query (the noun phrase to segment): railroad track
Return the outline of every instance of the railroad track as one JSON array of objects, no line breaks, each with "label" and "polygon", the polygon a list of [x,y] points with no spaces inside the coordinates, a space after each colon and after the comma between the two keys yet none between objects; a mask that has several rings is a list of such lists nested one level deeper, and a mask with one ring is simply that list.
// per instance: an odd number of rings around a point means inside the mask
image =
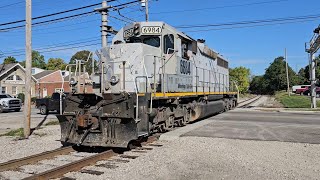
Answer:
[{"label": "railroad track", "polygon": [[[124,152],[116,152],[111,149],[105,151],[68,163],[64,165],[53,168],[37,174],[34,174],[28,177],[24,178],[24,180],[44,180],[63,177],[64,174],[71,172],[75,172],[79,171],[83,173],[96,174],[100,174],[104,172],[96,172],[88,170],[80,170],[83,168],[88,166],[95,165],[99,161],[107,160],[113,157],[118,156],[123,159],[117,160],[119,162],[126,162],[129,160],[121,160],[124,159],[134,159],[138,156],[131,156],[120,154]],[[13,170],[18,171],[20,167],[25,165],[36,164],[40,161],[54,158],[60,155],[66,155],[70,153],[75,152],[72,147],[65,147],[54,150],[34,155],[19,159],[12,160],[4,163],[0,163],[0,172],[9,171]],[[158,139],[158,135],[148,137],[146,141],[141,143],[141,146],[131,150],[132,152],[139,153],[144,153],[148,150],[152,150],[152,148],[144,146],[160,146],[162,145],[152,144],[154,142]],[[104,167],[111,168],[115,165],[111,164],[104,164]]]},{"label": "railroad track", "polygon": [[250,108],[250,105],[255,102],[259,100],[262,96],[260,95],[258,95],[254,97],[247,100],[243,101],[238,104],[237,108]]}]

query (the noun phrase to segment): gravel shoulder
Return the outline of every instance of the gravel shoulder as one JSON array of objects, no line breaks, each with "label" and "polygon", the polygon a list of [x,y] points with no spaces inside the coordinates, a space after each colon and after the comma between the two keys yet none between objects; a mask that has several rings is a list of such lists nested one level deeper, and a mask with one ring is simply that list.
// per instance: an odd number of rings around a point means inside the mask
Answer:
[{"label": "gravel shoulder", "polygon": [[127,163],[119,164],[117,169],[111,169],[92,167],[88,167],[87,169],[102,171],[105,173],[99,176],[77,173],[70,173],[65,176],[80,179],[88,179],[92,178],[99,179],[115,179],[120,180],[131,179],[135,180],[146,179],[156,180],[161,179],[218,179],[318,179],[320,176],[320,157],[319,153],[320,145],[309,144],[289,143],[265,141],[258,141],[238,140],[214,138],[196,137],[183,137],[178,140],[167,142],[162,141],[163,146],[154,149],[145,154],[140,155],[137,159],[131,160]]},{"label": "gravel shoulder", "polygon": [[0,141],[2,145],[0,147],[0,163],[3,162],[10,161],[8,160],[16,159],[51,150],[61,147],[60,138],[60,128],[57,124],[53,126],[46,126],[43,128],[34,131],[32,135],[28,139],[20,140],[19,141],[17,137],[12,137],[4,136],[0,137]]}]

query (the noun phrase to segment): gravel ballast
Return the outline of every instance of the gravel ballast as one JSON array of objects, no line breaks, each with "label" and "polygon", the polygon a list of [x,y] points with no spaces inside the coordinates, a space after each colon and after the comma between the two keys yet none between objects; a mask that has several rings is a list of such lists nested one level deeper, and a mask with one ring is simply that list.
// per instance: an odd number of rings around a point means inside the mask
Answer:
[{"label": "gravel ballast", "polygon": [[0,144],[1,142],[0,151],[0,163],[3,162],[28,156],[46,151],[53,150],[57,148],[61,147],[60,138],[60,128],[57,124],[53,126],[47,126],[42,129],[35,130],[31,136],[27,139],[20,140],[19,141],[17,137],[12,137],[4,136],[0,137]]},{"label": "gravel ballast", "polygon": [[110,169],[92,166],[84,168],[91,170],[102,171],[105,173],[99,176],[81,173],[70,173],[65,176],[78,179],[114,179],[118,180],[133,179],[203,179],[318,179],[320,176],[320,157],[319,153],[320,145],[295,143],[264,141],[254,141],[196,137],[183,137],[175,141],[161,143],[165,146],[155,148],[147,153],[130,153],[140,156],[136,159],[134,159],[127,163],[117,163],[118,168]]}]

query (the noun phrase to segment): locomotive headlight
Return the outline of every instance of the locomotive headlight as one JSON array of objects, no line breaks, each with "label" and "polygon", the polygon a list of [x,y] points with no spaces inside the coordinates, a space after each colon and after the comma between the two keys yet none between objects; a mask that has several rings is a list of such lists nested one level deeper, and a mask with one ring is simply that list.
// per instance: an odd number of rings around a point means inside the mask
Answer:
[{"label": "locomotive headlight", "polygon": [[74,78],[71,78],[69,84],[70,82],[70,86],[76,86],[77,82]]},{"label": "locomotive headlight", "polygon": [[133,30],[134,35],[139,35],[140,33],[140,24],[135,24]]},{"label": "locomotive headlight", "polygon": [[119,82],[119,78],[116,76],[111,76],[110,81],[111,84],[114,85],[118,83]]}]

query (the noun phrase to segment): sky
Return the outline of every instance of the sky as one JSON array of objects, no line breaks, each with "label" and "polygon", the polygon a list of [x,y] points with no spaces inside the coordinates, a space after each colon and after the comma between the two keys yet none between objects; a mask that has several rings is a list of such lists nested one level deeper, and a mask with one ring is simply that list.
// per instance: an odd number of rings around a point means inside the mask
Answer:
[{"label": "sky", "polygon": [[[296,71],[308,64],[308,55],[305,51],[305,43],[310,41],[313,35],[313,31],[320,23],[319,7],[320,1],[314,0],[194,0],[150,0],[150,21],[163,21],[175,27],[188,26],[193,28],[177,28],[195,39],[205,39],[208,46],[217,51],[229,60],[229,64],[232,68],[240,66],[250,68],[252,75],[263,75],[265,70],[276,57],[283,56],[286,48],[288,63]],[[32,47],[42,53],[47,61],[50,58],[62,58],[68,63],[73,54],[80,50],[88,49],[94,51],[100,48],[100,22],[101,16],[97,14],[92,14],[58,22],[33,26],[32,39]],[[20,61],[25,60],[24,49],[25,39],[24,28],[19,28],[12,31],[0,32],[0,53],[4,56],[14,56]],[[39,16],[84,6],[101,2],[101,0],[33,0],[33,17]],[[110,12],[109,25],[118,30],[132,20],[145,21],[144,10],[137,2],[120,11],[126,18],[121,17],[116,11]],[[25,19],[25,5],[23,0],[0,0],[0,24]],[[317,18],[279,24],[254,26],[250,25],[240,28],[236,26],[217,26],[195,28],[194,25],[223,24],[246,21],[305,16],[318,14]],[[71,13],[35,20],[34,23],[90,11],[96,7],[93,7]],[[132,0],[118,0],[108,4],[115,6],[121,3],[129,2]],[[0,26],[0,29],[24,24],[23,23],[4,26]],[[4,60],[2,56],[0,63]]]}]

